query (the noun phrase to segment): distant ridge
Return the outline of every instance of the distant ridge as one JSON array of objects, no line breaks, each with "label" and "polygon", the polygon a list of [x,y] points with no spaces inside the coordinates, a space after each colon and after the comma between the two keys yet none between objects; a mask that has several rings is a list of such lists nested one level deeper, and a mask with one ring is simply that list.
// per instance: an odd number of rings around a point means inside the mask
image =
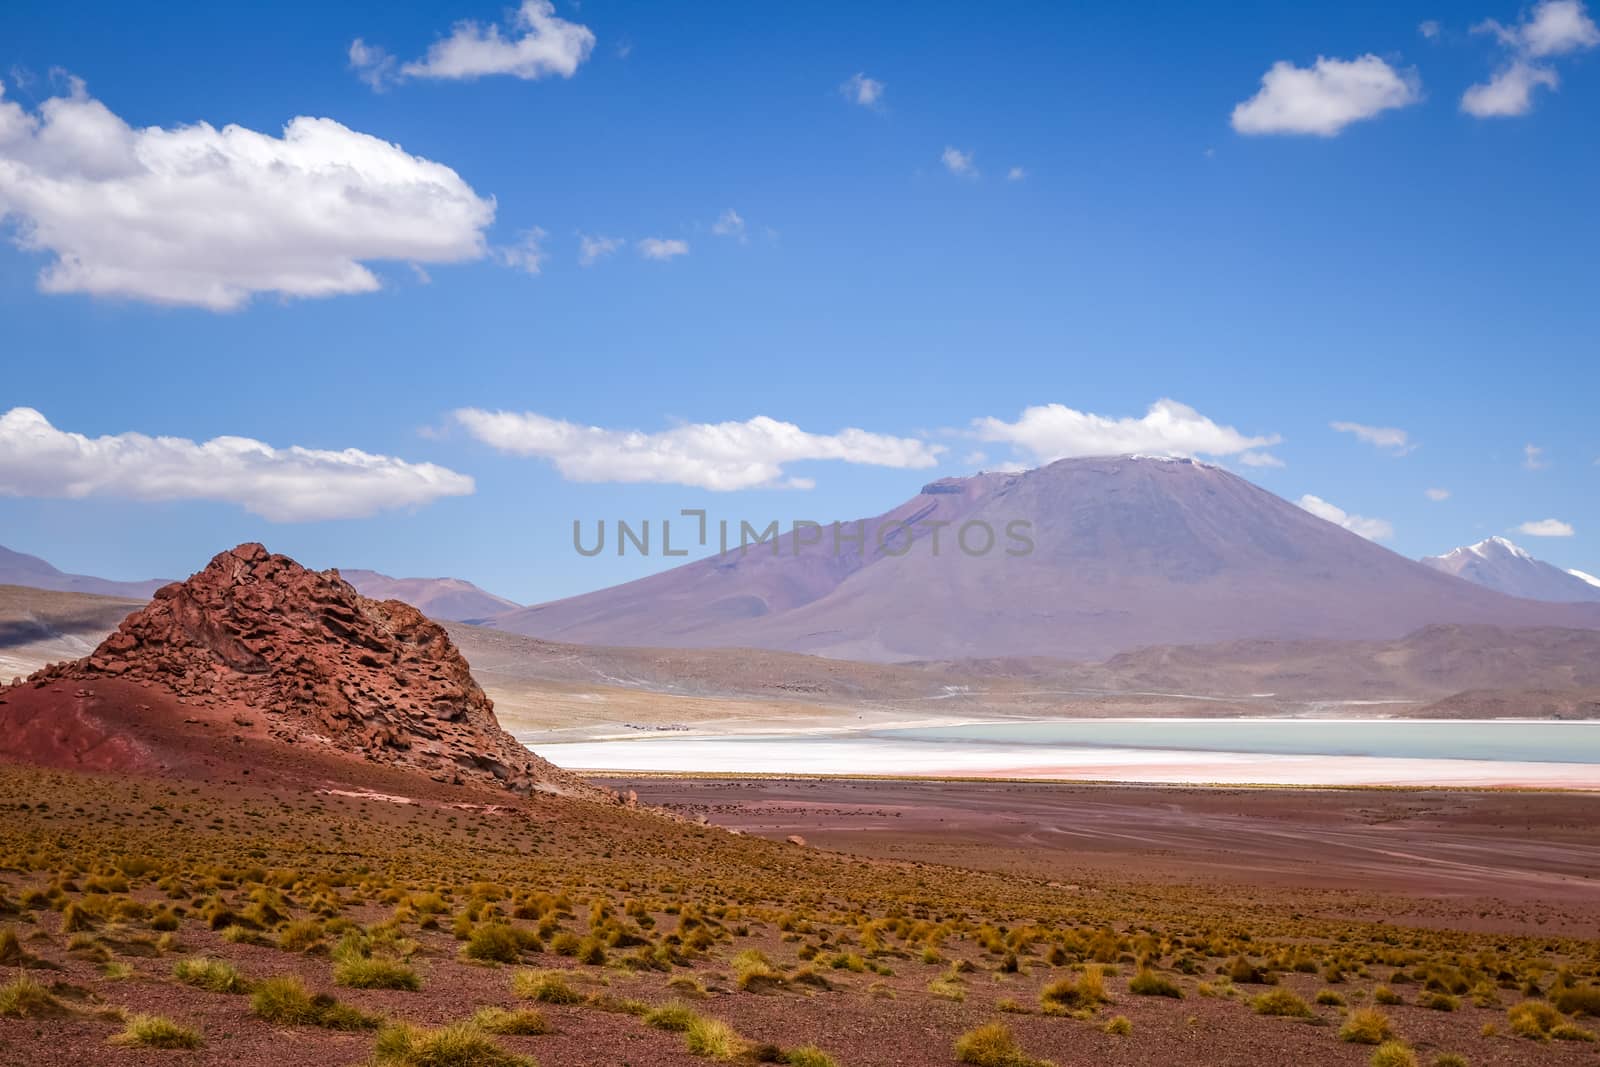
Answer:
[{"label": "distant ridge", "polygon": [[492,594],[465,580],[456,578],[394,578],[376,571],[340,568],[340,575],[366,597],[379,600],[394,599],[410,604],[431,618],[448,621],[474,621],[516,610],[522,606],[515,602]]},{"label": "distant ridge", "polygon": [[[1600,628],[1600,604],[1551,604],[1512,598],[1439,572],[1346,531],[1219,467],[1189,460],[1121,456],[1063,460],[1040,469],[939,480],[896,508],[865,522],[865,545],[803,546],[786,533],[775,553],[767,546],[722,554],[622,585],[497,616],[488,625],[547,640],[610,646],[747,647],[803,652],[843,659],[890,661],[1034,655],[1086,661],[1145,646],[1209,643],[1242,639],[1389,639],[1437,623]],[[1035,549],[1027,555],[971,557],[951,545],[963,523],[981,521],[999,533],[1018,520],[1028,523]],[[944,522],[941,554],[930,551],[934,522]],[[901,522],[914,530],[909,551]]]},{"label": "distant ridge", "polygon": [[1421,562],[1435,569],[1508,595],[1553,602],[1600,602],[1600,582],[1581,572],[1564,570],[1538,559],[1504,537],[1494,536],[1469,546],[1459,547],[1439,556],[1424,557]]},{"label": "distant ridge", "polygon": [[[521,608],[518,603],[490,593],[460,578],[397,578],[367,569],[341,569],[341,576],[366,597],[379,600],[392,599],[408,603],[431,618],[447,621],[474,621]],[[77,592],[134,599],[147,599],[172,580],[118,581],[89,576],[63,573],[44,559],[0,547],[0,585],[11,585],[65,592]]]},{"label": "distant ridge", "polygon": [[14,585],[65,592],[74,592],[139,599],[146,599],[168,582],[164,579],[152,579],[141,581],[118,581],[83,575],[64,573],[43,559],[0,546],[0,585]]}]

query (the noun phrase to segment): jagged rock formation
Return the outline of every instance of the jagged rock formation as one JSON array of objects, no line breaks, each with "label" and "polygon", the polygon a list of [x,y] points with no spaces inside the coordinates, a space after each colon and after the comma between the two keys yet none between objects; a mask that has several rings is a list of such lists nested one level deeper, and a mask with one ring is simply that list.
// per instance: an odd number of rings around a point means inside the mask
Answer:
[{"label": "jagged rock formation", "polygon": [[444,629],[404,602],[365,599],[335,571],[314,572],[255,543],[221,553],[189,580],[160,588],[149,605],[131,615],[88,658],[47,668],[29,681],[114,679],[166,690],[191,705],[236,708],[236,721],[283,743],[323,745],[376,762],[419,770],[443,782],[496,782],[516,791],[599,792],[529,752],[499,726],[488,698]]}]

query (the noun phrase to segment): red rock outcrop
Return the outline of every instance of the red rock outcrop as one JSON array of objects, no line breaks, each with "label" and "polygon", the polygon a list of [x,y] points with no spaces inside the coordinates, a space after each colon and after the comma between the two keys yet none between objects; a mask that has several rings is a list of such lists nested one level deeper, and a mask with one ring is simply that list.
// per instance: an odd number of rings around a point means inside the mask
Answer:
[{"label": "red rock outcrop", "polygon": [[371,761],[422,771],[440,782],[494,782],[521,793],[533,790],[594,795],[601,792],[532,754],[499,726],[488,698],[444,629],[404,602],[367,600],[334,571],[314,572],[253,542],[220,554],[189,580],[160,588],[149,605],[131,615],[88,658],[45,668],[29,681],[114,679],[164,690],[199,708],[233,708],[236,724],[285,743],[321,745]]}]

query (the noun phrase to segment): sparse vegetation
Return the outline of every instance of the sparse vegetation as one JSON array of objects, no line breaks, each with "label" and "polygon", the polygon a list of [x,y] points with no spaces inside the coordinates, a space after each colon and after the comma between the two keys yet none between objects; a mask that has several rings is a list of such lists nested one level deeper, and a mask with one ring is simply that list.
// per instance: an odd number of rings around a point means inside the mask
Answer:
[{"label": "sparse vegetation", "polygon": [[172,974],[183,983],[215,993],[242,994],[248,992],[248,983],[233,965],[223,960],[201,957],[176,961]]},{"label": "sparse vegetation", "polygon": [[157,1049],[176,1050],[196,1049],[204,1044],[201,1034],[192,1028],[181,1025],[161,1016],[142,1014],[135,1014],[127,1019],[124,1029],[109,1039],[114,1044],[125,1046]]},{"label": "sparse vegetation", "polygon": [[[967,1063],[1039,1064],[1024,1046],[1077,1034],[1102,1043],[1131,1032],[1125,1051],[1172,1048],[1173,1032],[1213,1018],[1250,1027],[1253,1043],[1277,1015],[1326,1025],[1296,1036],[1309,1047],[1342,1039],[1405,1064],[1403,1045],[1381,1006],[1400,1000],[1441,1011],[1452,1000],[1459,1018],[1395,1013],[1439,1067],[1461,1067],[1449,1040],[1452,1026],[1466,1047],[1501,1031],[1519,1035],[1529,1057],[1587,1051],[1557,1044],[1588,1042],[1598,966],[1593,942],[1550,933],[1537,939],[1297,917],[1265,909],[1245,926],[1182,887],[1148,889],[1156,904],[1037,892],[1029,881],[922,866],[917,887],[879,865],[845,864],[803,886],[791,887],[792,865],[810,860],[788,849],[770,882],[747,883],[746,850],[763,848],[705,828],[671,826],[672,852],[698,848],[710,857],[696,882],[645,848],[611,858],[590,843],[605,836],[554,822],[454,809],[405,813],[428,829],[397,844],[348,815],[351,806],[383,802],[284,799],[279,808],[211,803],[188,814],[205,833],[205,851],[133,845],[171,833],[189,786],[159,787],[168,814],[147,820],[93,809],[49,828],[72,848],[40,835],[0,857],[0,960],[17,978],[0,987],[0,1014],[32,1020],[76,1016],[87,1025],[113,1011],[106,1000],[157,989],[174,1000],[160,1009],[183,1022],[185,1002],[227,1010],[215,994],[248,994],[251,1013],[273,1026],[381,1031],[390,1065],[511,1062],[571,1013],[640,1041],[633,1063],[668,1041],[704,1058],[826,1067],[833,1057],[807,1042],[825,1033],[789,1026],[800,997],[887,1012],[942,997],[1010,1020],[962,1036]],[[436,1030],[400,1027],[314,989],[321,986],[416,991],[419,1006],[453,993],[457,976],[495,983],[525,1004],[461,1009],[471,1020]],[[270,831],[322,841],[325,853],[275,852]],[[1174,1001],[1183,994],[1216,998],[1188,1021]],[[222,1059],[234,1034],[209,1023],[211,1055]],[[735,998],[723,1019],[701,1014],[709,996]],[[118,864],[134,852],[164,857],[137,871]],[[276,957],[311,979],[269,977]],[[303,1033],[297,1040],[348,1043],[358,1039]],[[1038,1011],[1075,1017],[1070,1023],[1028,1019]],[[405,1001],[404,995],[359,997],[372,1005]],[[936,1004],[937,1018],[960,1018],[963,1009]],[[518,963],[495,980],[482,967]],[[116,847],[91,844],[104,826]],[[958,1025],[934,1039],[948,1050]],[[459,852],[429,843],[471,841]],[[278,957],[267,947],[324,959]],[[1120,1000],[1128,1016],[1099,1010]],[[751,1043],[732,1022],[769,1042]]]},{"label": "sparse vegetation", "polygon": [[486,1032],[501,1035],[516,1035],[527,1036],[548,1034],[553,1030],[543,1014],[535,1009],[527,1008],[510,1010],[494,1006],[480,1008],[473,1017],[473,1023]]},{"label": "sparse vegetation", "polygon": [[495,1042],[492,1036],[472,1022],[454,1024],[435,1030],[426,1030],[407,1024],[393,1024],[384,1028],[376,1039],[373,1060],[380,1067],[535,1067],[531,1059],[508,1051]]},{"label": "sparse vegetation", "polygon": [[1380,1045],[1394,1036],[1393,1027],[1387,1015],[1375,1008],[1362,1008],[1350,1012],[1339,1032],[1340,1039],[1346,1042],[1371,1045]]},{"label": "sparse vegetation", "polygon": [[962,1034],[955,1043],[955,1055],[959,1062],[977,1067],[1044,1067],[1047,1061],[1038,1060],[1024,1052],[1007,1026],[999,1022],[992,1022]]},{"label": "sparse vegetation", "polygon": [[255,1015],[269,1022],[291,1026],[313,1026],[339,1030],[356,1030],[372,1028],[378,1025],[378,1020],[325,994],[312,994],[297,977],[276,977],[260,982],[252,992],[251,1009]]},{"label": "sparse vegetation", "polygon": [[1314,1012],[1299,996],[1288,990],[1279,988],[1257,995],[1251,1002],[1252,1008],[1257,1015],[1302,1018],[1314,1018]]},{"label": "sparse vegetation", "polygon": [[1412,1050],[1402,1043],[1395,1041],[1389,1041],[1379,1046],[1373,1054],[1369,1062],[1370,1067],[1418,1067],[1418,1062]]},{"label": "sparse vegetation", "polygon": [[31,1019],[58,1017],[69,1013],[69,1009],[41,984],[25,975],[21,975],[12,981],[0,987],[0,1017]]},{"label": "sparse vegetation", "polygon": [[550,1004],[575,1004],[584,1001],[584,996],[571,986],[561,971],[526,969],[514,973],[512,980],[512,991],[520,997]]},{"label": "sparse vegetation", "polygon": [[1175,983],[1147,968],[1139,971],[1129,983],[1129,991],[1137,995],[1166,997],[1173,999],[1182,999],[1183,995],[1182,991]]},{"label": "sparse vegetation", "polygon": [[742,1054],[748,1045],[731,1026],[722,1020],[696,1015],[683,1032],[686,1049],[692,1054],[719,1060],[731,1060]]},{"label": "sparse vegetation", "polygon": [[1075,1009],[1093,1009],[1108,999],[1106,995],[1102,968],[1094,963],[1086,966],[1078,978],[1063,978],[1046,986],[1040,993],[1039,997],[1042,1009],[1048,1012]]}]

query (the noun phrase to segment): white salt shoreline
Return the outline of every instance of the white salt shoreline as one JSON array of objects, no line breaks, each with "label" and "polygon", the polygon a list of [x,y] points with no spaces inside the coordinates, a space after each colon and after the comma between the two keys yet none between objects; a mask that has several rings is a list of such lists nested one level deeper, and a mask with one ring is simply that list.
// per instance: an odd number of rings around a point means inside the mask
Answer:
[{"label": "white salt shoreline", "polygon": [[[1022,778],[1184,784],[1517,787],[1600,791],[1600,764],[1406,756],[1295,754],[1136,747],[936,742],[875,737],[876,730],[917,726],[955,727],[956,719],[873,725],[871,730],[799,729],[782,734],[629,736],[622,740],[535,744],[538,752],[561,766],[584,771],[808,775],[940,778]],[[1214,719],[1117,719],[1129,723],[1218,722]],[[1466,720],[1360,720],[1365,724],[1384,722],[1467,723]],[[961,725],[1007,724],[1018,720],[960,720]],[[1327,719],[1273,719],[1275,723],[1329,723]],[[1499,725],[1546,720],[1474,720]],[[1600,730],[1600,723],[1574,724]]]}]

